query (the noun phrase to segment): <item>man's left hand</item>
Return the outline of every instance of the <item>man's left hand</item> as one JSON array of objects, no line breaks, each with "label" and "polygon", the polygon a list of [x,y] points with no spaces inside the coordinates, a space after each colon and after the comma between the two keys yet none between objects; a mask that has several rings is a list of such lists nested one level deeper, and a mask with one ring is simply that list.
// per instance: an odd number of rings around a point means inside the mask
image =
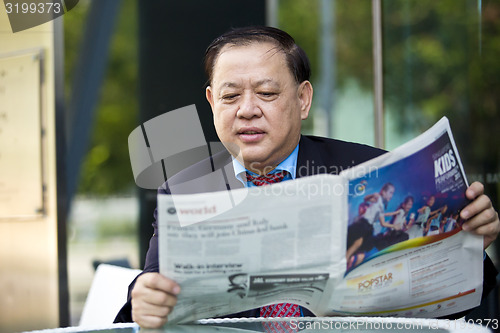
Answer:
[{"label": "man's left hand", "polygon": [[462,225],[462,229],[464,230],[484,237],[483,244],[483,248],[486,249],[497,237],[500,231],[500,223],[498,214],[495,210],[489,197],[484,194],[484,187],[482,183],[478,182],[473,182],[466,191],[466,197],[473,201],[461,211],[460,215],[466,222]]}]

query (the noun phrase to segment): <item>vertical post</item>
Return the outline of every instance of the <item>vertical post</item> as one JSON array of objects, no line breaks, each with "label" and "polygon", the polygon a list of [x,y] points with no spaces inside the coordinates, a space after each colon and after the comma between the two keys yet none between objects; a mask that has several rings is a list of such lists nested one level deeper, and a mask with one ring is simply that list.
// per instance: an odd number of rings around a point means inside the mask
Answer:
[{"label": "vertical post", "polygon": [[334,27],[334,1],[330,0],[321,0],[321,11],[320,48],[321,80],[321,108],[324,113],[326,136],[330,137],[333,135],[332,126],[332,114],[333,96],[335,89],[335,58],[333,50],[333,41],[334,35],[332,31]]},{"label": "vertical post", "polygon": [[374,83],[374,114],[375,146],[379,148],[384,148],[385,144],[384,135],[384,116],[383,93],[383,69],[382,46],[382,23],[381,0],[372,0],[372,21],[373,43],[373,61]]},{"label": "vertical post", "polygon": [[66,136],[64,88],[64,33],[63,20],[54,20],[54,71],[55,101],[55,131],[56,143],[57,196],[57,232],[59,296],[59,323],[60,327],[65,327],[70,325],[69,297],[67,245],[67,219],[68,205],[67,196],[66,143]]},{"label": "vertical post", "polygon": [[482,0],[477,0],[478,21],[478,43],[479,55],[482,56]]},{"label": "vertical post", "polygon": [[276,29],[279,25],[278,15],[279,5],[279,0],[266,0],[266,24],[267,26],[276,27]]}]

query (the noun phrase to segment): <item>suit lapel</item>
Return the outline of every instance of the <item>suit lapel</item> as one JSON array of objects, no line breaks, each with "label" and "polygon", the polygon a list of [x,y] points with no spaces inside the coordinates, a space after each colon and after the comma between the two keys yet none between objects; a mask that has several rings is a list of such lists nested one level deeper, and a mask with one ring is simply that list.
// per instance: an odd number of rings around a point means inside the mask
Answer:
[{"label": "suit lapel", "polygon": [[322,156],[314,146],[314,142],[308,138],[302,135],[299,144],[299,150],[297,160],[296,178],[300,178],[317,174],[322,172],[319,170],[326,170],[327,166]]},{"label": "suit lapel", "polygon": [[233,159],[231,154],[226,150],[218,153],[212,156],[212,162],[216,173],[217,172],[221,172],[225,180],[227,190],[239,189],[244,187],[242,183],[235,177],[233,165],[232,161]]}]

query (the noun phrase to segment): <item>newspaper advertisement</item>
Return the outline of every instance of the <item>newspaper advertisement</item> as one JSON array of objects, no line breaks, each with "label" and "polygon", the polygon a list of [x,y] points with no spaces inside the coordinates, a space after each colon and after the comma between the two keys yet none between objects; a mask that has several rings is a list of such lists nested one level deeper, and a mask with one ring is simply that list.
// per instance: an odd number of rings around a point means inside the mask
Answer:
[{"label": "newspaper advertisement", "polygon": [[347,246],[347,274],[336,290],[330,306],[340,314],[405,316],[410,317],[439,317],[454,313],[479,305],[482,291],[482,238],[461,231],[460,210],[468,204],[465,194],[468,185],[447,119],[444,118],[421,136],[390,153],[368,162],[360,171],[377,164],[376,170],[361,176],[356,167],[342,174],[349,179]]},{"label": "newspaper advertisement", "polygon": [[218,317],[275,303],[294,303],[305,307],[318,316],[369,316],[440,317],[479,305],[482,289],[482,238],[461,231],[460,210],[468,203],[464,195],[467,183],[447,119],[442,119],[427,132],[393,151],[344,172],[340,176],[322,175],[301,178],[267,186],[232,190],[230,194],[218,192],[184,195],[158,195],[160,273],[178,282],[182,289],[176,306],[169,316],[169,322],[182,323],[204,318]]}]

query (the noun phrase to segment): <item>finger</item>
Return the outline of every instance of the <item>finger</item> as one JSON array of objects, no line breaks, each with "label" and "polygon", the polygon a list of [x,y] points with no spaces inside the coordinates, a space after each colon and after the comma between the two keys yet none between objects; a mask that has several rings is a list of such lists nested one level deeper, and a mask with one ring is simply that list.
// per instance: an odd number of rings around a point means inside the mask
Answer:
[{"label": "finger", "polygon": [[471,200],[473,200],[484,193],[484,185],[481,183],[476,181],[470,185],[466,191],[466,197]]},{"label": "finger", "polygon": [[164,307],[167,306],[172,307],[176,305],[177,299],[175,295],[162,291],[145,287],[146,288],[137,288],[139,289],[134,288],[132,291],[132,299],[142,300],[143,301],[150,304]]},{"label": "finger", "polygon": [[[140,279],[138,279],[131,293],[132,299],[133,300],[149,303],[154,305],[163,306],[174,306],[177,300],[176,295],[169,292],[169,286],[166,287],[158,284],[158,283],[154,281],[158,278],[154,275],[159,275],[161,281],[163,277],[158,274],[153,274]],[[167,283],[171,281],[170,279]]]},{"label": "finger", "polygon": [[491,206],[490,208],[483,210],[478,214],[477,214],[465,222],[462,227],[464,230],[472,232],[481,235],[485,235],[496,232],[496,222],[498,222],[498,216],[495,210]]},{"label": "finger", "polygon": [[133,320],[135,322],[142,328],[147,329],[155,329],[160,328],[164,325],[165,325],[167,321],[167,317],[162,317],[147,315],[139,316],[132,314]]},{"label": "finger", "polygon": [[152,273],[148,274],[143,274],[144,277],[141,282],[143,283],[145,287],[152,289],[158,290],[169,293],[174,295],[178,295],[180,291],[180,286],[174,281],[165,277],[158,273]]},{"label": "finger", "polygon": [[172,311],[172,307],[158,305],[142,301],[142,300],[132,300],[132,312],[139,316],[148,316],[167,317],[170,312]]},{"label": "finger", "polygon": [[500,231],[500,222],[497,217],[493,222],[486,224],[481,225],[474,229],[468,231],[471,232],[471,233],[484,236],[483,241],[483,249],[485,249],[495,241]]},{"label": "finger", "polygon": [[460,213],[461,218],[465,220],[469,219],[477,215],[477,214],[489,209],[493,209],[492,206],[491,201],[488,196],[482,194],[478,197],[477,197],[463,209]]},{"label": "finger", "polygon": [[158,328],[162,326],[166,323],[168,319],[168,315],[172,310],[170,307],[154,305],[143,301],[142,300],[132,299],[132,319],[142,327],[145,328]]},{"label": "finger", "polygon": [[491,223],[485,224],[480,226],[475,229],[471,230],[472,233],[474,233],[478,235],[482,235],[491,237],[495,237],[499,230],[500,222],[499,224],[498,220]]}]

